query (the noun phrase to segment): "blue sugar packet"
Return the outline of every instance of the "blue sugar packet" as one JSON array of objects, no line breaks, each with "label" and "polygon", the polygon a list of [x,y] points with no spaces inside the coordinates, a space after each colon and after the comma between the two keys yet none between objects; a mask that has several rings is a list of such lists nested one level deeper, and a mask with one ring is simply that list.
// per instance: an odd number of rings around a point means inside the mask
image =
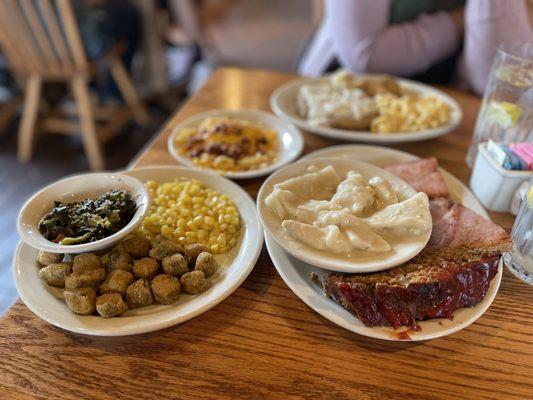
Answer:
[{"label": "blue sugar packet", "polygon": [[518,155],[511,150],[506,146],[502,144],[498,144],[506,154],[507,156],[503,165],[504,169],[515,170],[527,170],[528,167],[525,161]]},{"label": "blue sugar packet", "polygon": [[489,140],[487,144],[487,149],[495,161],[504,168],[508,170],[527,170],[528,168],[526,162],[513,152],[509,148],[503,144],[498,144],[491,140]]}]

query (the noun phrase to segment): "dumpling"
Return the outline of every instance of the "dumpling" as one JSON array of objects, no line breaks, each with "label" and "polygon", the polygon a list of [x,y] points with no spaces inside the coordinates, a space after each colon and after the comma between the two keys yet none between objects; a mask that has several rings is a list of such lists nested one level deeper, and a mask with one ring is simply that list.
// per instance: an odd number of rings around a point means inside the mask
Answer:
[{"label": "dumpling", "polygon": [[327,166],[318,171],[305,173],[304,175],[289,179],[274,186],[275,189],[283,189],[291,192],[305,201],[310,199],[319,200],[328,200],[335,191],[340,181],[339,177],[332,166]]},{"label": "dumpling", "polygon": [[326,244],[327,228],[319,228],[313,225],[299,222],[291,220],[286,220],[281,223],[282,228],[286,230],[292,237],[314,248],[321,250],[327,250]]},{"label": "dumpling", "polygon": [[354,247],[348,238],[340,231],[339,227],[332,225],[324,227],[319,227],[312,225],[290,220],[287,220],[282,222],[282,226],[293,238],[319,250],[327,250],[336,253],[347,254],[353,251]]},{"label": "dumpling", "polygon": [[383,233],[400,235],[408,233],[418,235],[431,231],[432,221],[429,209],[429,204],[428,197],[425,193],[419,192],[414,196],[402,202],[390,205],[372,215],[364,220],[372,229],[379,233]]},{"label": "dumpling", "polygon": [[307,202],[298,206],[298,210],[303,213],[308,213],[313,215],[313,220],[321,212],[325,211],[340,210],[342,207],[339,205],[326,200],[311,200]]},{"label": "dumpling", "polygon": [[335,193],[331,199],[331,202],[338,204],[343,208],[345,208],[355,215],[360,216],[365,210],[374,204],[374,190],[369,186],[364,178],[359,174],[351,171],[347,173],[347,178],[339,184]]},{"label": "dumpling", "polygon": [[398,203],[398,197],[391,184],[387,181],[381,177],[376,176],[370,179],[368,183],[374,191],[376,199],[375,201],[377,209],[379,210],[389,205]]},{"label": "dumpling", "polygon": [[295,194],[287,190],[283,190],[276,187],[271,194],[267,196],[265,200],[265,204],[277,215],[282,219],[284,219],[289,216],[293,216],[289,218],[294,218],[295,214],[296,214],[298,205],[302,202]]},{"label": "dumpling", "polygon": [[320,214],[316,224],[321,227],[332,225],[336,225],[343,230],[353,247],[357,249],[378,252],[386,252],[391,250],[390,245],[380,236],[376,233],[361,219],[352,215],[345,211],[331,211]]},{"label": "dumpling", "polygon": [[338,226],[334,225],[330,225],[325,228],[320,229],[327,229],[326,246],[332,251],[336,253],[347,254],[351,253],[355,248],[349,238],[342,232]]}]

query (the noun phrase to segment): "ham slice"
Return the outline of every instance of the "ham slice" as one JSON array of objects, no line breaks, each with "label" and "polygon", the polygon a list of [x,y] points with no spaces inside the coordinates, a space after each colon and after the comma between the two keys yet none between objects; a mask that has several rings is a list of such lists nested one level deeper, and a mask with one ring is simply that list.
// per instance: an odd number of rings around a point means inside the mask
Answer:
[{"label": "ham slice", "polygon": [[440,197],[449,198],[449,192],[446,184],[442,176],[438,170],[438,162],[434,157],[414,161],[388,165],[384,167],[384,169],[398,176],[410,185],[417,191],[426,193],[429,198],[436,198]]},{"label": "ham slice", "polygon": [[430,210],[432,215],[433,227],[431,237],[427,246],[440,248],[451,247],[495,248],[502,251],[508,250],[513,246],[509,236],[504,229],[466,207],[462,205],[451,202],[446,199],[436,199],[430,201]]}]

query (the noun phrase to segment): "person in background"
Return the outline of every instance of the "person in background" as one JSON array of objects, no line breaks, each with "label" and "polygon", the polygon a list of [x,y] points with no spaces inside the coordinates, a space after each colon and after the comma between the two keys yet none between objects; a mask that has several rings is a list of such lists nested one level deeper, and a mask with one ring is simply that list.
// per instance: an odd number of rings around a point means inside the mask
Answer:
[{"label": "person in background", "polygon": [[[133,57],[138,47],[141,33],[141,21],[139,13],[135,6],[128,0],[74,0],[72,4],[78,24],[82,41],[88,58],[93,61],[97,61],[107,53],[117,46],[121,48],[120,55],[126,67],[131,70]],[[104,102],[111,102],[121,99],[118,89],[105,66],[98,66],[102,70],[97,74],[96,87]]]},{"label": "person in background", "polygon": [[338,64],[355,72],[374,72],[406,77],[432,83],[447,84],[453,80],[482,95],[488,79],[493,58],[498,46],[503,43],[533,41],[533,35],[527,11],[533,4],[522,0],[327,0],[325,6],[325,31],[331,43]]}]

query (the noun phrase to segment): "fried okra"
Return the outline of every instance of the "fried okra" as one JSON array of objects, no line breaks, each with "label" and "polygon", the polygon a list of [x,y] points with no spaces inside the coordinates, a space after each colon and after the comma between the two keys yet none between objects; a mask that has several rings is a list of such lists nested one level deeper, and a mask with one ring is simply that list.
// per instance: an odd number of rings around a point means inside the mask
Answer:
[{"label": "fried okra", "polygon": [[62,300],[64,300],[64,293],[65,289],[62,287],[60,287],[48,286],[48,291],[56,298]]},{"label": "fried okra", "polygon": [[60,287],[64,287],[66,280],[68,276],[71,272],[71,265],[67,263],[53,263],[39,270],[39,277],[44,280],[48,283],[48,285]]},{"label": "fried okra", "polygon": [[196,294],[206,289],[207,288],[207,284],[204,273],[201,271],[194,271],[184,274],[180,279],[180,283],[183,290],[187,293],[192,294]]},{"label": "fried okra", "polygon": [[166,239],[162,239],[153,246],[148,255],[158,261],[162,261],[163,258],[170,256],[177,253],[183,254],[184,250],[182,246],[178,243]]},{"label": "fried okra", "polygon": [[72,289],[84,287],[95,287],[102,283],[106,277],[106,272],[104,268],[101,268],[92,270],[80,272],[74,272],[67,276],[65,280],[65,289]]},{"label": "fried okra", "polygon": [[150,280],[156,275],[159,269],[159,264],[155,259],[146,257],[139,260],[134,260],[133,273],[137,278],[142,278]]},{"label": "fried okra", "polygon": [[120,247],[117,247],[107,254],[102,257],[105,264],[109,270],[120,269],[125,270],[131,272],[133,268],[133,264],[131,256]]},{"label": "fried okra", "polygon": [[207,246],[203,244],[190,244],[185,246],[185,253],[187,261],[191,269],[194,269],[196,260],[200,253],[204,252],[208,252],[209,250]]},{"label": "fried okra", "polygon": [[143,279],[138,279],[129,286],[126,291],[126,300],[130,308],[137,308],[149,305],[153,303],[153,298],[150,286],[147,280]]},{"label": "fried okra", "polygon": [[212,254],[207,252],[201,252],[196,259],[195,268],[196,271],[202,271],[206,278],[212,276],[216,272],[218,268],[218,264]]},{"label": "fried okra", "polygon": [[100,296],[96,299],[96,309],[99,315],[104,318],[109,318],[117,316],[127,311],[128,310],[128,306],[119,293],[107,293]]},{"label": "fried okra", "polygon": [[100,257],[93,253],[82,253],[84,254],[79,254],[74,257],[73,262],[73,266],[72,268],[73,272],[83,272],[96,269],[104,267]]},{"label": "fried okra", "polygon": [[151,283],[151,287],[152,291],[155,301],[161,304],[170,304],[175,302],[179,298],[180,292],[180,284],[179,279],[175,277],[167,274],[160,274],[153,279]]},{"label": "fried okra", "polygon": [[120,269],[116,269],[111,271],[103,283],[99,287],[100,292],[102,294],[115,292],[116,293],[124,294],[129,285],[133,282],[134,276],[129,272],[125,270]]},{"label": "fried okra", "polygon": [[162,260],[162,264],[164,272],[169,275],[176,276],[178,277],[188,272],[189,272],[188,266],[185,257],[181,254],[177,253],[170,256],[166,257]]},{"label": "fried okra", "polygon": [[37,260],[41,267],[45,267],[51,264],[55,264],[60,263],[63,259],[63,254],[57,253],[51,253],[40,250],[38,254]]},{"label": "fried okra", "polygon": [[127,236],[125,240],[121,244],[122,249],[129,254],[132,258],[140,258],[147,257],[152,247],[150,241],[142,235],[138,234],[132,234]]},{"label": "fried okra", "polygon": [[96,297],[96,290],[92,287],[81,287],[83,288],[78,288],[64,291],[64,296],[67,306],[74,312],[78,314],[86,315],[94,313],[95,309]]},{"label": "fried okra", "polygon": [[164,241],[168,241],[168,239],[167,239],[161,235],[156,235],[156,236],[151,238],[150,241],[152,247],[154,247],[160,243]]}]

